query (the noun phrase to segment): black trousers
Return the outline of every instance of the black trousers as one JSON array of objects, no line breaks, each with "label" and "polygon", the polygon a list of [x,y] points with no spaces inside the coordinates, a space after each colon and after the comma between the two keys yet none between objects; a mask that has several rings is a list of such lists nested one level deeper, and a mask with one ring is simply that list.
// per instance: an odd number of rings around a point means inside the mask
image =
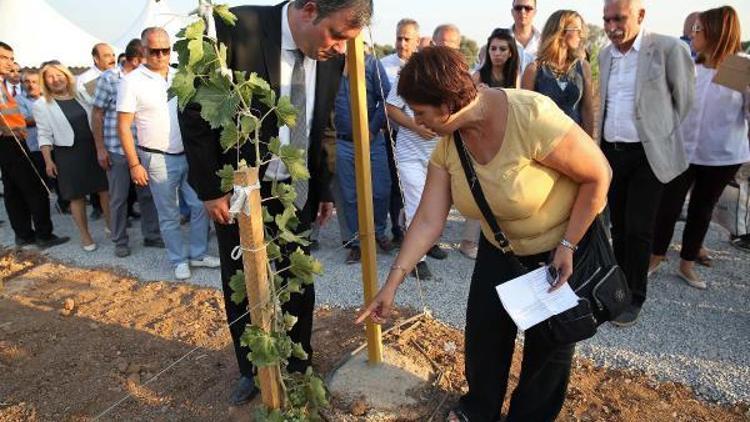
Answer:
[{"label": "black trousers", "polygon": [[399,182],[398,171],[395,161],[393,148],[396,140],[397,130],[395,130],[391,133],[386,133],[386,149],[389,169],[391,176],[391,186],[389,211],[392,235],[397,238],[402,237],[403,233],[399,219],[403,206],[403,200]]},{"label": "black trousers", "polygon": [[[507,386],[517,331],[517,327],[503,307],[495,290],[496,286],[518,275],[507,257],[482,235],[479,242],[478,254],[471,283],[467,306],[465,336],[465,373],[469,388],[468,393],[461,398],[461,405],[472,422],[498,421]],[[507,421],[553,421],[561,409],[565,398],[574,350],[574,344],[563,346],[550,345],[539,332],[536,326],[526,331],[524,337],[523,360],[519,383],[512,395]],[[549,253],[519,258],[530,271],[547,262]]]},{"label": "black trousers", "polygon": [[698,256],[711,221],[713,210],[727,184],[732,181],[740,165],[718,166],[705,166],[692,164],[685,172],[667,184],[657,216],[653,253],[661,256],[665,255],[673,236],[674,228],[689,190],[691,194],[687,217],[682,239],[681,258],[687,261],[694,261]]},{"label": "black trousers", "polygon": [[650,257],[652,250],[653,235],[656,218],[665,185],[656,178],[647,159],[641,143],[611,143],[603,141],[602,149],[613,171],[613,176],[608,196],[608,202],[612,232],[613,249],[619,266],[623,269],[632,293],[633,305],[640,306],[645,302],[647,293],[647,276]]},{"label": "black trousers", "polygon": [[26,156],[32,157],[26,144],[22,142],[20,147],[14,139],[9,137],[0,137],[0,167],[4,189],[4,201],[11,226],[18,240],[31,240],[38,239],[43,240],[51,238],[53,227],[50,217],[49,197],[47,192],[35,171],[35,165]]},{"label": "black trousers", "polygon": [[[236,305],[231,299],[232,290],[229,285],[230,278],[239,270],[243,269],[242,259],[234,260],[231,257],[232,250],[240,243],[238,226],[236,223],[229,225],[215,224],[220,255],[222,284],[226,314],[229,323],[239,319],[230,329],[240,372],[242,376],[253,376],[254,370],[248,358],[249,348],[241,346],[240,339],[250,321],[249,315],[239,318],[248,310],[248,300]],[[289,361],[288,370],[292,372],[304,372],[311,362],[312,356],[311,337],[315,297],[314,286],[305,286],[303,293],[291,295],[291,300],[282,306],[284,311],[298,317],[298,321],[289,333],[292,340],[301,344],[308,355],[308,359],[304,361],[292,357]],[[297,231],[304,231],[310,229],[312,212],[308,209],[314,201],[309,199],[305,210],[298,213],[300,221]],[[277,200],[270,200],[264,203],[271,215],[277,215],[282,213],[284,209],[283,205]],[[261,188],[262,198],[271,198],[271,184],[267,182],[261,182]],[[282,255],[287,256],[297,249],[298,245],[282,246]],[[283,259],[274,263],[275,268],[285,268],[289,266],[288,259]],[[310,253],[309,247],[302,247],[305,253]],[[292,276],[288,273],[282,273],[282,276]],[[275,230],[271,228],[272,236]]]}]

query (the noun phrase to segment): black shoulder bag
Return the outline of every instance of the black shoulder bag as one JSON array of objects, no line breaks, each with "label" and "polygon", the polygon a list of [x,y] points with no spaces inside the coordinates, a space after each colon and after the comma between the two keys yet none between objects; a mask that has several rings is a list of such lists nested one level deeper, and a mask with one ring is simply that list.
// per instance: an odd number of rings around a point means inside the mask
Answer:
[{"label": "black shoulder bag", "polygon": [[[554,316],[542,322],[541,330],[551,343],[558,344],[569,344],[592,337],[596,332],[598,325],[615,318],[622,313],[630,302],[630,293],[624,273],[617,264],[601,218],[598,215],[579,244],[579,249],[575,255],[574,270],[567,283],[579,297],[578,305],[560,314]],[[503,253],[509,258],[517,274],[520,275],[528,271],[512,250],[510,243],[500,227],[487,202],[459,132],[455,130],[453,138],[463,169],[473,196]]]}]

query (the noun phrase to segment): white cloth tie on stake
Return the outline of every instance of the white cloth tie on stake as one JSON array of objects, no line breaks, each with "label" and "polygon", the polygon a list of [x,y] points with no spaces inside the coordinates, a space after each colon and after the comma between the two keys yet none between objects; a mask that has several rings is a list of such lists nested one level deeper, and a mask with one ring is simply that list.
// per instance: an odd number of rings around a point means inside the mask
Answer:
[{"label": "white cloth tie on stake", "polygon": [[250,202],[250,196],[254,190],[260,190],[260,184],[257,180],[255,184],[248,186],[241,186],[235,185],[233,189],[233,193],[230,200],[230,207],[229,212],[231,220],[230,223],[234,222],[234,220],[240,213],[244,213],[246,216],[250,216],[251,211]]},{"label": "white cloth tie on stake", "polygon": [[213,11],[214,7],[209,0],[200,0],[200,5],[198,9],[198,14],[203,18],[206,23],[207,30],[206,35],[213,40],[217,40],[217,34],[215,21],[213,15]]}]

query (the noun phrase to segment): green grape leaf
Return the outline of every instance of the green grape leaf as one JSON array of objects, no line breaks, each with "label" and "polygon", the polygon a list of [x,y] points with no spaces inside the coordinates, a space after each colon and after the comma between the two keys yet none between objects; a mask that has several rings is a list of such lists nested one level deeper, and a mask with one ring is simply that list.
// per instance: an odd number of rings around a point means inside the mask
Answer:
[{"label": "green grape leaf", "polygon": [[305,155],[305,150],[289,145],[283,145],[280,150],[279,157],[287,168],[292,179],[293,180],[308,180],[310,177],[309,171],[306,164]]},{"label": "green grape leaf", "polygon": [[206,25],[203,19],[199,18],[185,28],[185,38],[192,40],[202,40],[206,27]]},{"label": "green grape leaf", "polygon": [[189,61],[190,56],[190,52],[188,46],[190,40],[185,39],[181,39],[176,41],[172,49],[177,53],[178,57],[178,67],[181,69],[186,68]]},{"label": "green grape leaf", "polygon": [[186,69],[182,69],[176,73],[169,91],[170,96],[177,96],[179,108],[181,112],[194,96],[196,91],[194,83],[196,77],[194,73]]},{"label": "green grape leaf", "polygon": [[303,291],[303,280],[295,277],[294,278],[290,278],[287,282],[285,288],[291,293],[302,293]]},{"label": "green grape leaf", "polygon": [[277,226],[280,231],[291,230],[295,229],[299,223],[299,219],[297,218],[295,208],[288,207],[280,214],[276,215],[275,220]]},{"label": "green grape leaf", "polygon": [[273,332],[271,335],[274,340],[274,345],[276,352],[280,358],[285,360],[289,358],[292,354],[293,344],[291,338],[284,332]]},{"label": "green grape leaf", "polygon": [[231,165],[227,164],[215,174],[220,177],[221,181],[221,190],[224,192],[229,192],[233,190],[234,186],[234,169]]},{"label": "green grape leaf", "polygon": [[203,59],[204,54],[203,43],[202,39],[191,39],[188,44],[189,55],[188,69],[192,67]]},{"label": "green grape leaf", "polygon": [[226,24],[230,26],[234,26],[238,18],[230,11],[228,5],[215,5],[213,10],[215,15],[221,18]]},{"label": "green grape leaf", "polygon": [[327,395],[328,395],[323,380],[311,374],[306,377],[308,378],[307,391],[308,403],[317,408],[323,408],[329,406]]},{"label": "green grape leaf", "polygon": [[247,83],[252,89],[255,94],[264,97],[270,95],[269,92],[274,92],[269,83],[264,79],[259,76],[253,71],[248,78]]},{"label": "green grape leaf", "polygon": [[295,190],[292,185],[284,183],[277,183],[272,189],[272,196],[276,197],[283,204],[285,208],[294,207],[294,201],[297,195]]},{"label": "green grape leaf", "polygon": [[236,94],[232,91],[228,81],[222,76],[216,73],[212,73],[208,81],[199,87],[195,96],[195,101],[201,105],[201,115],[210,125],[214,129],[234,123],[234,120],[240,101]]},{"label": "green grape leaf", "polygon": [[[290,331],[298,321],[298,317],[297,317],[285,312],[283,317],[284,321],[284,324],[286,331]],[[305,359],[307,358],[302,358]]]},{"label": "green grape leaf", "polygon": [[264,406],[257,406],[254,412],[253,416],[253,420],[259,422],[288,422],[284,414],[280,410],[276,409],[269,409]]},{"label": "green grape leaf", "polygon": [[315,274],[316,275],[322,274],[323,270],[322,264],[311,256],[307,255],[299,248],[290,255],[290,270],[293,275],[301,279],[305,284],[309,284],[313,283]]},{"label": "green grape leaf", "polygon": [[278,351],[275,338],[270,334],[265,333],[256,326],[248,326],[242,335],[240,340],[242,345],[248,347],[252,350],[247,357],[252,361],[255,366],[260,367],[270,366],[279,363],[282,358]]},{"label": "green grape leaf", "polygon": [[256,130],[257,126],[257,120],[258,120],[255,116],[249,115],[243,115],[240,119],[241,132],[245,135],[244,137],[246,138]]},{"label": "green grape leaf", "polygon": [[279,300],[280,304],[283,304],[289,302],[291,298],[291,293],[286,290],[282,290],[279,294]]},{"label": "green grape leaf", "polygon": [[278,126],[280,127],[285,125],[293,128],[296,124],[298,113],[297,109],[293,106],[289,97],[287,96],[282,96],[278,101],[275,111],[278,121]]},{"label": "green grape leaf", "polygon": [[274,242],[268,242],[266,250],[267,250],[267,259],[272,260],[276,260],[282,257],[281,252],[281,251],[279,246]]},{"label": "green grape leaf", "polygon": [[196,63],[194,67],[195,73],[204,75],[209,74],[219,67],[219,65],[214,47],[214,44],[204,40],[202,43],[203,47],[203,56],[200,62]]},{"label": "green grape leaf", "polygon": [[277,137],[272,137],[268,144],[268,149],[271,153],[277,155],[277,157],[280,153],[281,147],[281,142],[279,138]]},{"label": "green grape leaf", "polygon": [[298,359],[302,360],[306,360],[308,359],[308,355],[300,343],[294,343],[292,349],[292,356]]},{"label": "green grape leaf", "polygon": [[263,206],[262,209],[262,214],[263,222],[266,223],[270,223],[274,221],[274,219],[273,217],[268,210],[269,209],[265,206]]},{"label": "green grape leaf", "polygon": [[241,135],[236,126],[231,124],[224,127],[221,133],[220,138],[220,144],[225,154],[228,151],[239,144]]},{"label": "green grape leaf", "polygon": [[235,304],[240,304],[247,298],[246,291],[245,276],[243,271],[239,270],[230,278],[229,286],[232,290],[231,299]]}]

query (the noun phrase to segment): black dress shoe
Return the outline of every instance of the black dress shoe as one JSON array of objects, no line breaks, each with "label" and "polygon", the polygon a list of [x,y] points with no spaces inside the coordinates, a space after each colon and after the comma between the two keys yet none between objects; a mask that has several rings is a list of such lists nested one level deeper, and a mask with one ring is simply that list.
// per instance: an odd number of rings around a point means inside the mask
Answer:
[{"label": "black dress shoe", "polygon": [[421,280],[425,281],[432,280],[433,276],[427,265],[426,261],[422,261],[417,263],[415,267],[410,274],[411,277]]},{"label": "black dress shoe", "polygon": [[254,377],[241,376],[237,382],[231,394],[229,402],[233,406],[238,406],[249,402],[255,398],[259,393],[259,389],[255,386]]},{"label": "black dress shoe", "polygon": [[26,239],[18,237],[16,237],[15,241],[15,245],[18,247],[22,247],[32,245],[34,245],[36,241],[34,237],[33,237]]},{"label": "black dress shoe", "polygon": [[165,248],[165,246],[164,242],[161,238],[157,238],[155,239],[144,239],[143,243],[144,247],[161,248]]},{"label": "black dress shoe", "polygon": [[45,249],[66,243],[71,239],[66,236],[59,237],[53,234],[46,238],[37,238],[36,245],[41,249]]},{"label": "black dress shoe", "polygon": [[442,249],[437,245],[434,245],[427,253],[427,255],[435,259],[440,260],[446,259],[448,255],[447,252]]},{"label": "black dress shoe", "polygon": [[628,327],[633,326],[636,322],[641,311],[641,307],[635,305],[631,305],[617,317],[610,322],[617,327]]}]

